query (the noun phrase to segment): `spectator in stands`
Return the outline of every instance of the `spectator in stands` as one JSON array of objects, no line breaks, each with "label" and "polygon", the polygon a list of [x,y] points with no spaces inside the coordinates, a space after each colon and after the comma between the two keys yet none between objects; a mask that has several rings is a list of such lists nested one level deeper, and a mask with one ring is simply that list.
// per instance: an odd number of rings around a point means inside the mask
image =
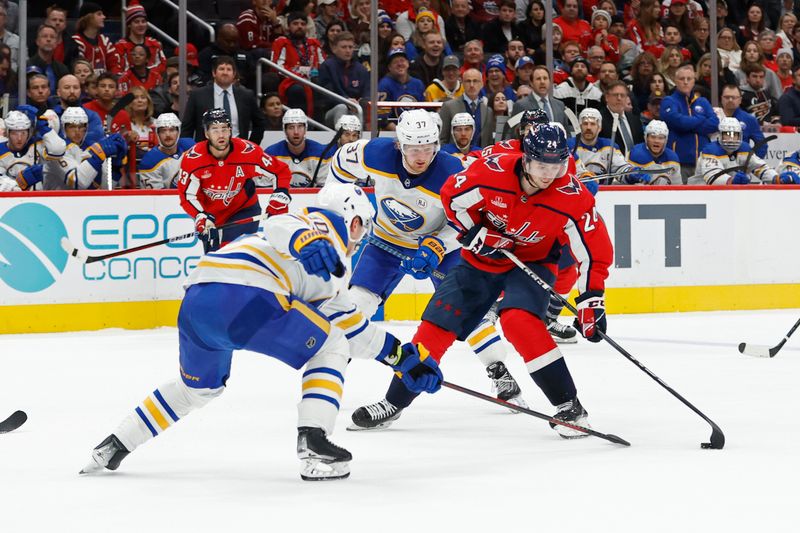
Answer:
[{"label": "spectator in stands", "polygon": [[574,41],[566,41],[561,43],[559,48],[560,56],[556,57],[554,55],[553,66],[554,64],[553,79],[554,83],[558,84],[566,80],[569,76],[569,64],[575,59],[581,55],[581,48],[579,43]]},{"label": "spectator in stands", "polygon": [[131,129],[128,139],[128,145],[135,148],[136,167],[131,160],[131,171],[133,174],[143,156],[151,149],[157,145],[157,137],[155,131],[155,120],[153,116],[153,105],[148,92],[142,86],[132,86],[129,92],[134,95],[133,101],[125,108],[130,118]]},{"label": "spectator in stands", "polygon": [[352,4],[353,9],[350,13],[351,17],[347,22],[347,29],[355,36],[357,47],[369,42],[371,4],[371,0],[355,0]]},{"label": "spectator in stands", "polygon": [[431,11],[425,10],[420,10],[416,17],[415,24],[415,30],[406,43],[406,51],[410,61],[414,60],[425,52],[425,37],[431,33],[438,34],[441,38],[442,48],[446,55],[450,55],[451,50],[436,27],[435,16]]},{"label": "spectator in stands", "polygon": [[[490,57],[486,64],[486,70],[484,86],[481,96],[487,95],[490,93],[501,93],[505,95],[506,99],[512,101],[516,99],[516,95],[506,77],[506,66],[503,56],[499,54],[495,54]],[[489,99],[489,103],[491,108],[492,101]]]},{"label": "spectator in stands", "polygon": [[692,16],[687,5],[689,0],[671,0],[666,15],[661,22],[662,26],[665,30],[668,25],[673,25],[677,27],[682,35],[688,40],[692,37],[693,28],[692,23]]},{"label": "spectator in stands", "polygon": [[[97,113],[104,127],[104,133],[107,135],[113,132],[117,132],[124,128],[129,132],[131,131],[130,118],[126,110],[120,110],[113,119],[110,129],[108,129],[106,120],[108,113],[115,103],[118,92],[118,83],[114,75],[108,72],[104,72],[97,76],[97,97],[84,105],[83,108]],[[126,139],[132,143],[134,139]]]},{"label": "spectator in stands", "polygon": [[587,52],[587,58],[589,66],[589,76],[595,79],[595,80],[599,78],[601,68],[604,63],[607,62],[604,50],[598,46],[590,46]]},{"label": "spectator in stands", "polygon": [[514,108],[514,112],[515,116],[526,110],[533,109],[540,109],[544,111],[550,120],[563,124],[569,134],[572,128],[566,117],[564,104],[559,100],[549,95],[550,89],[552,83],[549,71],[545,65],[535,65],[533,75],[533,83],[532,87],[533,91],[529,96],[515,103]]},{"label": "spectator in stands", "polygon": [[793,84],[792,74],[793,58],[793,51],[789,48],[781,48],[776,55],[776,63],[777,67],[776,74],[780,81],[782,90],[781,94]]},{"label": "spectator in stands", "polygon": [[770,29],[766,29],[758,35],[757,42],[765,59],[765,60],[762,64],[767,68],[774,71],[777,71],[777,65],[775,61],[775,56],[777,40],[775,32]]},{"label": "spectator in stands", "polygon": [[398,33],[394,32],[387,38],[379,41],[379,50],[380,54],[379,69],[379,77],[381,78],[388,73],[389,55],[389,51],[396,49],[405,49],[405,39]]},{"label": "spectator in stands", "polygon": [[687,47],[691,55],[691,61],[696,63],[702,55],[710,52],[710,23],[708,17],[694,17],[692,20],[693,31]]},{"label": "spectator in stands", "polygon": [[131,87],[138,86],[145,88],[145,90],[150,91],[154,89],[163,82],[159,69],[148,66],[151,61],[150,53],[151,49],[144,45],[136,44],[131,48],[130,55],[130,65],[129,69],[125,71],[119,79],[119,88],[120,94],[124,94],[128,92]]},{"label": "spectator in stands", "polygon": [[346,29],[345,23],[339,20],[334,20],[327,25],[322,46],[323,53],[326,58],[333,54],[331,46],[337,35],[347,30]]},{"label": "spectator in stands", "polygon": [[27,103],[37,108],[37,113],[42,114],[46,110],[57,104],[57,100],[51,97],[51,92],[48,78],[43,74],[36,72],[27,75]]},{"label": "spectator in stands", "polygon": [[620,52],[620,46],[618,38],[614,35],[609,33],[609,29],[611,24],[611,15],[604,10],[599,9],[592,12],[591,27],[591,31],[583,34],[581,38],[580,44],[583,51],[588,51],[589,46],[599,46],[603,49],[606,59],[615,63],[619,60]]},{"label": "spectator in stands", "polygon": [[723,28],[718,33],[717,42],[718,50],[722,59],[722,65],[727,67],[735,73],[739,69],[742,58],[742,52],[735,38],[735,32],[730,28]]},{"label": "spectator in stands", "polygon": [[654,56],[648,52],[643,52],[637,56],[632,65],[629,74],[624,78],[628,84],[634,106],[637,110],[644,110],[650,95],[650,81],[654,73],[657,72],[657,62]]},{"label": "spectator in stands", "polygon": [[[199,71],[199,55],[197,49],[192,43],[188,43],[186,49],[187,87],[200,87],[206,84],[206,82]],[[179,66],[180,47],[174,47],[173,57],[167,59],[167,71],[172,66],[177,73]],[[277,76],[275,76],[276,80],[275,84],[277,87]]]},{"label": "spectator in stands", "polygon": [[[328,45],[326,37],[326,31],[328,24],[339,18],[339,7],[336,0],[317,0],[316,16],[314,21],[318,38],[323,45],[324,46]],[[381,19],[379,15],[379,22]]]},{"label": "spectator in stands", "polygon": [[522,39],[526,46],[526,55],[533,56],[536,50],[540,48],[545,38],[543,30],[545,26],[545,9],[542,0],[533,0],[528,4],[526,17],[520,25],[520,30],[522,33]]},{"label": "spectator in stands", "polygon": [[772,123],[778,124],[780,119],[777,102],[766,89],[765,80],[768,70],[759,64],[745,66],[746,84],[741,86],[742,92],[742,107],[748,112],[753,114],[765,130],[772,129],[765,126]]},{"label": "spectator in stands", "polygon": [[[434,79],[439,79],[443,77],[444,41],[438,32],[432,31],[424,35],[423,40],[423,53],[415,58],[411,63],[409,69],[409,74],[413,77],[420,79],[425,87],[431,84]],[[421,21],[419,16],[416,21]]]},{"label": "spectator in stands", "polygon": [[662,29],[659,21],[661,8],[660,4],[658,0],[642,0],[640,4],[638,15],[628,29],[628,38],[635,43],[640,50],[651,52],[655,57],[660,57],[663,48],[661,43],[662,39]]},{"label": "spectator in stands", "polygon": [[790,48],[793,43],[793,38],[794,30],[798,20],[796,15],[790,11],[782,15],[779,20],[778,25],[777,37],[780,41],[780,48]]},{"label": "spectator in stands", "polygon": [[236,23],[239,39],[240,49],[253,53],[258,57],[270,58],[272,45],[276,38],[284,34],[278,15],[277,7],[272,0],[252,0],[252,7],[241,12]]},{"label": "spectator in stands", "polygon": [[115,74],[121,74],[123,66],[122,61],[116,48],[109,38],[102,33],[106,17],[101,6],[94,2],[84,2],[81,6],[79,13],[79,19],[76,25],[76,33],[71,36],[77,47],[77,56],[87,60],[98,74],[107,70]]},{"label": "spectator in stands", "polygon": [[72,74],[78,78],[81,88],[81,97],[82,101],[87,101],[92,98],[87,97],[89,96],[88,87],[89,79],[93,77],[95,73],[90,62],[84,59],[76,59],[72,64]]},{"label": "spectator in stands", "polygon": [[[159,116],[165,113],[170,113],[179,114],[180,77],[178,72],[172,72],[167,75],[167,81],[149,92],[154,106],[154,115]],[[191,86],[187,86],[187,89],[191,90]]]},{"label": "spectator in stands", "polygon": [[261,108],[266,120],[265,125],[265,131],[283,131],[282,118],[284,113],[283,104],[277,92],[269,92],[262,97]]},{"label": "spectator in stands", "polygon": [[181,137],[193,137],[197,142],[205,139],[205,133],[202,122],[202,116],[208,109],[219,108],[226,110],[231,118],[232,135],[238,137],[247,139],[257,144],[262,142],[265,120],[252,91],[246,88],[234,85],[236,77],[236,65],[232,57],[225,56],[215,58],[212,73],[214,82],[206,86],[192,90],[188,99],[182,120]]},{"label": "spectator in stands", "polygon": [[[711,90],[711,53],[702,56],[697,64],[696,71],[696,87],[702,87],[707,90],[709,95]],[[739,85],[736,76],[726,67],[722,67],[722,60],[718,59],[718,86],[720,89],[725,85],[730,84]]]},{"label": "spectator in stands", "polygon": [[481,36],[484,43],[484,49],[487,53],[500,54],[505,53],[509,41],[514,40],[522,40],[524,33],[516,21],[516,5],[514,0],[500,0],[497,4],[499,10],[498,15],[494,20],[490,21],[483,25]]},{"label": "spectator in stands", "polygon": [[[337,94],[345,97],[357,105],[362,98],[369,98],[369,73],[361,64],[352,60],[355,47],[355,38],[351,32],[344,32],[337,35],[332,45],[333,55],[323,62],[320,68],[319,84]],[[321,109],[325,109],[325,123],[331,128],[342,115],[352,112],[352,108],[336,100],[322,95],[319,96]]]},{"label": "spectator in stands", "polygon": [[201,51],[198,56],[198,73],[205,82],[211,82],[214,61],[217,57],[224,56],[232,58],[235,63],[241,83],[246,86],[251,81],[250,76],[255,72],[254,65],[254,59],[249,55],[239,48],[239,38],[237,28],[232,24],[222,24],[217,31],[215,41]]},{"label": "spectator in stands", "polygon": [[605,106],[601,106],[600,111],[603,121],[601,136],[606,137],[615,142],[626,158],[635,145],[643,142],[643,128],[638,114],[625,109],[629,93],[627,85],[621,79],[610,83],[603,95]]},{"label": "spectator in stands", "polygon": [[675,86],[674,76],[677,70],[684,63],[684,59],[678,47],[670,45],[666,47],[662,55],[659,60],[659,70],[664,76],[668,86],[668,90],[672,90]]},{"label": "spectator in stands", "polygon": [[281,22],[285,36],[289,34],[289,22],[288,17],[290,14],[299,12],[303,14],[306,22],[305,31],[305,36],[309,39],[317,39],[316,28],[311,14],[315,6],[314,0],[289,0],[286,4],[278,18]]},{"label": "spectator in stands", "polygon": [[535,65],[533,60],[528,56],[523,56],[516,61],[515,68],[515,78],[513,86],[516,90],[521,86],[525,85],[530,86],[532,83],[532,77],[533,69]]},{"label": "spectator in stands", "polygon": [[689,63],[679,68],[675,79],[676,87],[672,94],[663,99],[660,108],[660,119],[666,122],[670,132],[668,144],[679,156],[684,185],[687,178],[695,174],[696,162],[702,149],[709,141],[709,136],[718,130],[719,120],[709,102],[704,98],[696,96],[693,91],[695,83],[695,70]]},{"label": "spectator in stands", "polygon": [[[59,81],[57,87],[57,95],[60,102],[52,108],[60,117],[64,110],[69,107],[82,107],[80,99],[81,97],[81,89],[79,79],[73,75],[69,74],[62,77]],[[86,137],[86,142],[90,145],[100,140],[104,137],[104,132],[102,123],[98,114],[90,110],[85,110],[88,118],[88,129]]]},{"label": "spectator in stands", "polygon": [[663,98],[667,93],[667,87],[666,80],[662,74],[658,72],[654,72],[650,80],[649,84],[650,92],[650,96],[657,95]]},{"label": "spectator in stands", "polygon": [[177,187],[177,180],[180,170],[180,160],[183,153],[196,144],[193,138],[179,138],[181,122],[174,113],[165,113],[158,116],[155,120],[154,126],[159,143],[144,155],[139,166],[138,179],[139,187],[145,189],[165,189]]},{"label": "spectator in stands", "polygon": [[[287,36],[279,37],[273,45],[272,54],[272,61],[276,63],[281,67],[291,71],[297,75],[315,81],[318,75],[318,69],[325,59],[318,40],[306,38],[306,15],[302,12],[293,12],[287,17],[288,25]],[[313,113],[313,95],[311,89],[288,78],[281,80],[278,91],[284,101],[289,107],[304,109],[307,115]]]},{"label": "spectator in stands", "polygon": [[663,96],[661,93],[653,93],[649,98],[644,109],[642,111],[640,116],[643,127],[646,127],[652,120],[660,120],[660,106]]},{"label": "spectator in stands", "polygon": [[28,65],[38,67],[42,73],[46,75],[50,84],[51,92],[56,89],[57,82],[60,77],[69,73],[69,69],[62,63],[54,59],[54,52],[56,45],[57,31],[51,26],[44,24],[38,27],[36,35],[36,51],[28,61]]},{"label": "spectator in stands", "polygon": [[318,142],[306,138],[307,130],[307,117],[301,109],[288,109],[282,118],[285,139],[269,146],[265,149],[265,153],[278,159],[289,166],[291,173],[291,187],[320,187],[324,185],[327,177],[329,161],[336,149],[325,153],[325,146]]},{"label": "spectator in stands", "polygon": [[479,40],[473,40],[466,43],[464,49],[464,54],[463,63],[461,69],[462,75],[468,68],[475,68],[481,72],[485,72],[484,56],[483,43]]},{"label": "spectator in stands", "polygon": [[19,35],[11,31],[7,27],[7,21],[8,11],[6,7],[0,4],[0,42],[6,45],[10,48],[11,52],[10,58],[11,68],[16,71],[18,62],[20,43]]},{"label": "spectator in stands", "polygon": [[591,107],[599,109],[603,94],[598,87],[588,81],[588,63],[586,59],[579,56],[572,61],[570,68],[571,73],[568,79],[557,85],[552,95],[564,104],[565,108],[569,110],[577,117],[584,108]]},{"label": "spectator in stands", "polygon": [[743,24],[739,26],[736,38],[739,45],[743,48],[745,43],[751,40],[755,40],[760,33],[766,28],[766,23],[762,6],[754,2],[749,5],[746,14],[746,19]]},{"label": "spectator in stands", "polygon": [[581,36],[585,33],[591,32],[591,25],[585,20],[579,18],[578,0],[564,0],[559,17],[555,18],[553,22],[561,28],[563,36],[563,41],[573,41],[580,42]]},{"label": "spectator in stands", "polygon": [[443,102],[453,98],[459,98],[463,93],[463,86],[461,81],[460,66],[460,62],[455,55],[449,55],[444,58],[442,64],[442,75],[441,79],[437,78],[432,81],[425,90],[424,95],[425,101],[432,102]]},{"label": "spectator in stands", "polygon": [[388,14],[383,10],[379,10],[378,15],[378,36],[379,40],[383,40],[388,38],[394,31],[394,22]]},{"label": "spectator in stands", "polygon": [[127,7],[125,13],[126,35],[116,43],[123,65],[122,70],[126,71],[132,67],[132,53],[135,45],[142,45],[149,51],[146,69],[155,71],[160,76],[164,76],[166,65],[166,59],[161,42],[154,38],[147,35],[147,14],[144,7],[137,0],[133,0]]},{"label": "spectator in stands", "polygon": [[[405,49],[394,49],[389,51],[388,74],[381,79],[378,86],[379,101],[424,101],[424,95],[425,87],[419,79],[411,77],[409,73],[409,63]],[[385,122],[390,119],[397,119],[402,112],[402,108],[379,108],[379,114],[386,128],[393,131],[397,125],[393,122]]]},{"label": "spectator in stands", "polygon": [[609,87],[610,83],[619,80],[619,74],[614,63],[608,62],[603,62],[598,73],[596,85],[599,89],[605,93]]},{"label": "spectator in stands", "polygon": [[515,83],[516,75],[516,65],[519,59],[525,55],[525,45],[520,39],[513,39],[508,42],[504,56],[506,68],[506,77],[508,82],[513,85]]},{"label": "spectator in stands", "polygon": [[[724,116],[736,118],[742,124],[742,141],[755,144],[765,138],[760,125],[755,116],[742,109],[742,93],[739,87],[734,84],[727,84],[722,87],[721,99],[721,108]],[[768,148],[765,143],[754,153],[763,159],[767,154]]]},{"label": "spectator in stands", "polygon": [[67,10],[57,5],[51,5],[46,10],[46,15],[45,24],[52,26],[56,31],[56,43],[54,51],[54,59],[68,66],[74,58],[77,51],[74,41],[70,38],[64,39],[64,33],[67,23]]},{"label": "spectator in stands", "polygon": [[[764,67],[765,58],[760,46],[754,41],[749,41],[742,47],[742,57],[739,69],[734,72],[741,88],[746,91],[745,86],[748,82],[747,77],[747,72],[756,66]],[[780,80],[775,72],[768,69],[764,69],[765,80],[764,83],[764,88],[772,99],[778,100],[782,93],[782,88]]]},{"label": "spectator in stands", "polygon": [[486,126],[492,133],[492,143],[501,141],[503,129],[513,109],[513,102],[508,100],[503,92],[490,92],[487,96],[487,105],[489,108],[489,120]]},{"label": "spectator in stands", "polygon": [[9,94],[9,107],[16,107],[18,96],[18,80],[16,71],[11,66],[10,58],[7,54],[0,56],[0,95]]},{"label": "spectator in stands", "polygon": [[446,40],[456,54],[463,54],[466,43],[479,38],[481,27],[470,15],[472,8],[470,0],[452,0],[451,5],[451,13],[445,23]]},{"label": "spectator in stands", "polygon": [[779,100],[778,105],[781,125],[788,126],[800,127],[800,67],[794,71],[793,80],[793,86],[786,90]]},{"label": "spectator in stands", "polygon": [[490,119],[490,112],[485,99],[480,97],[483,86],[483,77],[479,70],[471,68],[463,72],[462,77],[464,88],[464,92],[461,98],[452,99],[444,103],[438,112],[442,122],[440,133],[440,140],[442,144],[454,142],[451,130],[451,122],[458,113],[468,112],[474,121],[474,129],[471,144],[476,146],[483,147],[492,144],[492,131],[489,125]]},{"label": "spectator in stands", "polygon": [[[422,10],[426,10],[430,11],[430,0],[411,0],[412,6],[398,15],[396,19],[396,31],[402,35],[407,42],[409,40],[415,28],[415,22],[417,14]],[[438,13],[434,13],[435,19],[435,25],[439,30],[443,38],[447,39],[444,29],[445,26],[444,21]]]},{"label": "spectator in stands", "polygon": [[680,29],[677,25],[670,23],[663,26],[664,37],[663,42],[665,49],[672,46],[678,49],[682,57],[682,61],[686,62],[691,60],[691,52],[682,45],[684,37]]}]

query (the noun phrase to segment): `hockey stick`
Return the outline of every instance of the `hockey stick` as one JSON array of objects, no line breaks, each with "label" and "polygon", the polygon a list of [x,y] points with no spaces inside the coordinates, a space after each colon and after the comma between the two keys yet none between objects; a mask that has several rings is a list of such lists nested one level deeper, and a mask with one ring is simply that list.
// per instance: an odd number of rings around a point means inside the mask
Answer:
[{"label": "hockey stick", "polygon": [[[597,330],[602,339],[649,376],[707,422],[713,428],[709,443],[701,443],[701,448],[722,449],[725,443],[725,437],[718,425],[711,420],[703,413],[646,367],[633,356],[602,331]],[[506,250],[501,250],[506,257],[522,270],[541,287],[548,291],[560,301],[574,315],[579,316],[576,308],[560,295],[548,284],[512,253]]]},{"label": "hockey stick", "polygon": [[798,320],[780,342],[775,347],[770,347],[763,345],[749,345],[743,342],[739,344],[738,349],[740,353],[755,357],[771,358],[776,355],[792,335],[800,326],[800,318]]},{"label": "hockey stick", "polygon": [[339,139],[343,133],[344,129],[343,127],[340,127],[326,147],[323,150],[321,154],[312,177],[311,187],[317,186],[316,181],[319,170],[324,157],[333,146]]},{"label": "hockey stick", "polygon": [[27,415],[24,411],[18,410],[13,413],[6,419],[0,422],[0,434],[7,433],[15,430],[24,424],[27,420]]},{"label": "hockey stick", "polygon": [[[69,255],[75,258],[82,263],[87,264],[96,262],[158,246],[165,244],[190,238],[197,236],[197,231],[188,233],[137,246],[98,256],[88,256],[76,247],[65,237],[61,239],[61,246]],[[229,222],[216,229],[220,230],[237,225],[263,220],[267,217],[263,214],[257,216],[245,218],[240,220]]]},{"label": "hockey stick", "polygon": [[443,386],[474,397],[500,405],[509,409],[545,420],[553,424],[562,426],[624,446],[630,446],[629,442],[615,435],[602,433],[589,428],[572,424],[527,408],[521,407],[506,401],[445,381],[442,381]]},{"label": "hockey stick", "polygon": [[[778,138],[777,135],[772,135],[762,139],[754,144],[749,152],[744,164],[721,170],[717,172],[707,180],[703,179],[707,183],[711,182],[711,184],[720,176],[727,173],[734,172],[743,171],[747,172],[750,160],[757,150],[768,143]],[[692,179],[704,176],[701,174],[696,174],[686,179]]]},{"label": "hockey stick", "polygon": [[[134,94],[129,92],[123,95],[112,107],[106,115],[105,133],[110,136],[111,132],[111,126],[113,121],[116,116],[122,109],[130,104],[134,99]],[[106,153],[106,160],[104,163],[108,181],[108,189],[109,191],[113,189],[113,181],[112,177],[113,173],[112,168],[111,157]]]},{"label": "hockey stick", "polygon": [[663,168],[639,169],[635,170],[623,171],[612,173],[596,175],[592,177],[580,179],[581,182],[594,181],[611,177],[623,176],[633,174],[671,174],[678,170],[674,167],[661,167]]},{"label": "hockey stick", "polygon": [[[411,257],[378,239],[369,233],[366,237],[367,242],[388,253],[403,260],[411,259]],[[445,278],[445,274],[440,271],[431,269],[425,269],[426,272],[432,277],[442,280]]]}]

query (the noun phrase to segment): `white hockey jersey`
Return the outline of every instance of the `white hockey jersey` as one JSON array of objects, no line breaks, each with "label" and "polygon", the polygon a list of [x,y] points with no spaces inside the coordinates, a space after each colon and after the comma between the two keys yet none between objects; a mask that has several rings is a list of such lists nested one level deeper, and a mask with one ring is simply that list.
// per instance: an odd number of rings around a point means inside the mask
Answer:
[{"label": "white hockey jersey", "polygon": [[459,246],[456,240],[457,231],[449,225],[438,193],[446,179],[464,169],[458,158],[440,151],[425,172],[418,176],[410,176],[403,166],[401,153],[391,138],[378,138],[370,140],[360,140],[344,145],[333,156],[328,177],[329,182],[362,183],[371,178],[375,181],[375,196],[377,207],[376,221],[373,227],[373,235],[393,245],[417,250],[419,237],[433,234],[443,241],[448,252]]},{"label": "white hockey jersey", "polygon": [[160,147],[156,147],[146,153],[142,159],[138,167],[138,181],[140,188],[147,189],[163,189],[176,188],[177,177],[180,171],[180,161],[182,153],[194,146],[195,142],[193,138],[180,138],[177,142],[177,150],[175,154],[168,155],[161,151]]},{"label": "white hockey jersey", "polygon": [[[305,150],[299,156],[291,153],[286,140],[271,145],[264,150],[268,154],[287,164],[292,172],[291,187],[322,187],[328,174],[328,169],[330,158],[330,152],[324,154],[325,146],[310,139],[306,139]],[[319,172],[315,171],[319,165]]]},{"label": "white hockey jersey", "polygon": [[0,143],[0,192],[17,191],[22,191],[17,182],[17,178],[22,171],[31,165],[42,164],[44,177],[42,181],[29,188],[28,190],[50,190],[58,188],[60,161],[65,153],[66,143],[56,132],[51,130],[41,139],[28,144],[23,151],[17,152],[10,149],[7,141]]},{"label": "white hockey jersey", "polygon": [[739,170],[749,173],[751,182],[759,182],[772,183],[777,175],[776,171],[768,166],[765,161],[753,153],[749,144],[743,142],[737,150],[729,154],[717,140],[705,145],[700,155],[696,169],[697,175],[689,180],[688,184],[694,184],[725,185],[734,175],[737,171],[725,172],[726,170],[742,166],[747,162],[747,168]]},{"label": "white hockey jersey", "polygon": [[595,175],[608,174],[618,172],[625,172],[633,169],[633,167],[625,157],[616,144],[612,144],[610,139],[599,137],[594,145],[586,145],[577,137],[568,139],[568,146],[576,161],[580,161],[586,171],[593,173]]}]

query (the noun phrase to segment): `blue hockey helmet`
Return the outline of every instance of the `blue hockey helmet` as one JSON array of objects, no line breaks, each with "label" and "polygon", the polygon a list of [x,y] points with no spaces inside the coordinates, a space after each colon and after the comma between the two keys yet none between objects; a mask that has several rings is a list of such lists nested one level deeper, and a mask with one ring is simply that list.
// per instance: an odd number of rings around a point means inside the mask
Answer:
[{"label": "blue hockey helmet", "polygon": [[213,124],[220,123],[225,124],[230,127],[231,125],[231,119],[228,113],[223,108],[212,108],[204,113],[202,117],[202,122],[204,130],[206,130]]},{"label": "blue hockey helmet", "polygon": [[538,108],[536,109],[526,110],[523,112],[519,122],[519,139],[523,140],[531,127],[541,124],[546,124],[550,121],[545,112]]},{"label": "blue hockey helmet", "polygon": [[535,125],[526,135],[523,140],[524,166],[526,173],[533,178],[541,178],[537,186],[546,184],[565,173],[570,154],[567,143],[566,132],[559,124],[553,123]]}]

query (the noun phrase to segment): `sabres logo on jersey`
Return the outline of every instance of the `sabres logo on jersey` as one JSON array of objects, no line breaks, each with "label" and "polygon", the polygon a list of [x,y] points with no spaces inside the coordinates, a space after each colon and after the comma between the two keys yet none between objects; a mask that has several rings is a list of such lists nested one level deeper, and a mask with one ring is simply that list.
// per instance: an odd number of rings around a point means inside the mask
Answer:
[{"label": "sabres logo on jersey", "polygon": [[560,192],[569,195],[576,195],[580,193],[580,182],[573,176],[570,180],[569,184],[556,189]]},{"label": "sabres logo on jersey", "polygon": [[405,204],[393,198],[389,197],[381,200],[380,204],[383,212],[393,225],[402,231],[409,232],[419,229],[424,223],[424,217]]}]

